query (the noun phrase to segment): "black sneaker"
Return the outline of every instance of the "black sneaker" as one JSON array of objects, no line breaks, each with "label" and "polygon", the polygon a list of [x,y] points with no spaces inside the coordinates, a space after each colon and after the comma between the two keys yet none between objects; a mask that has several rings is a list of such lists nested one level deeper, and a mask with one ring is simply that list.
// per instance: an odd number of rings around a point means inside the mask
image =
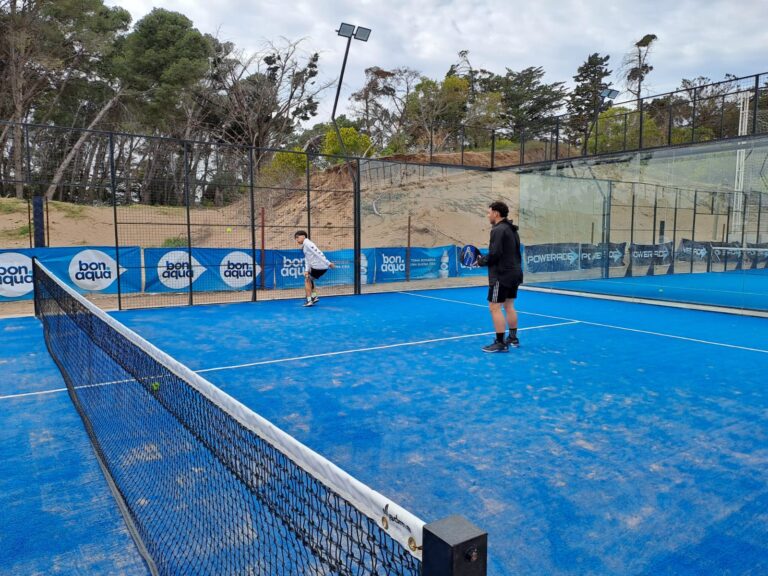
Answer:
[{"label": "black sneaker", "polygon": [[482,350],[489,353],[508,352],[508,346],[502,342],[494,341],[493,343],[486,346],[482,347]]},{"label": "black sneaker", "polygon": [[317,296],[313,296],[312,299],[311,298],[313,304],[315,304],[319,301],[319,297]]},{"label": "black sneaker", "polygon": [[316,301],[312,300],[306,300],[303,305],[303,307],[310,307],[314,305]]},{"label": "black sneaker", "polygon": [[520,346],[519,339],[515,336],[508,336],[505,340],[505,344],[508,346],[511,346],[517,348]]}]

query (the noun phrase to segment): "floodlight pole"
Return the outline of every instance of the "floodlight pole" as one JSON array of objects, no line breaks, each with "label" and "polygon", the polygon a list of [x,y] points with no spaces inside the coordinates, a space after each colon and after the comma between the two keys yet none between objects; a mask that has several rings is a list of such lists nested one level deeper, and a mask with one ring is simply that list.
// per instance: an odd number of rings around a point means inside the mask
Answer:
[{"label": "floodlight pole", "polygon": [[362,293],[360,276],[361,264],[361,203],[359,183],[357,176],[357,170],[353,170],[348,152],[344,143],[335,117],[344,75],[353,34],[347,37],[347,43],[344,56],[333,107],[331,118],[339,144],[342,153],[345,159],[353,184],[354,240],[354,259],[353,266],[354,288],[353,287],[354,294],[358,294]]}]

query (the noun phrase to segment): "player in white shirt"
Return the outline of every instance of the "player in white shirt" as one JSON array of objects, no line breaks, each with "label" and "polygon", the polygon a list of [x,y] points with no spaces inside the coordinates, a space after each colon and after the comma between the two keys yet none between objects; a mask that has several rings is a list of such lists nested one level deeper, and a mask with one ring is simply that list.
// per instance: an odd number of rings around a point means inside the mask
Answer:
[{"label": "player in white shirt", "polygon": [[308,237],[307,231],[302,230],[298,230],[294,236],[298,244],[302,246],[305,259],[305,292],[306,298],[305,307],[313,306],[319,300],[316,290],[315,281],[325,274],[329,268],[335,268],[335,264],[328,260],[324,254]]}]

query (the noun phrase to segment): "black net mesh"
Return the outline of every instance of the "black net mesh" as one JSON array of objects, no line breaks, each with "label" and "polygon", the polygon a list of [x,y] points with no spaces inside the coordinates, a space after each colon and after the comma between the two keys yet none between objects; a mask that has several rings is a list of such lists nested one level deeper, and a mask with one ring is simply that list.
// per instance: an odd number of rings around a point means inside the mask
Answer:
[{"label": "black net mesh", "polygon": [[49,351],[62,372],[71,397],[82,418],[99,459],[139,545],[145,547],[149,565],[159,574],[316,575],[419,575],[421,562],[354,506],[231,415],[154,356],[89,309],[88,303],[67,291],[39,265],[35,267],[35,300],[37,313],[42,322]]}]

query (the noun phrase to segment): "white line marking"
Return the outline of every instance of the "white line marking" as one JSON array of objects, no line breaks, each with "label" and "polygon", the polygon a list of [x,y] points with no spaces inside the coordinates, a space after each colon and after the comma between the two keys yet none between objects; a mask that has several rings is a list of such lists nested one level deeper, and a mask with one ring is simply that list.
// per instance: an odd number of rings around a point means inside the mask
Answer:
[{"label": "white line marking", "polygon": [[[437,342],[457,340],[496,334],[493,331],[480,333],[401,343],[394,344],[324,353],[303,356],[269,360],[235,365],[223,366],[197,370],[196,373],[202,373],[235,369],[279,363],[334,356],[363,352],[419,345]],[[66,388],[0,396],[0,400],[42,395],[63,392],[67,392]],[[534,326],[522,328],[519,331],[525,331],[577,324],[580,321],[568,321],[560,323]],[[135,381],[134,379],[125,379],[88,385],[76,386],[77,389],[102,386]],[[152,380],[154,377],[146,377],[142,380]]]},{"label": "white line marking", "polygon": [[[582,320],[576,320],[558,316],[527,312],[517,310],[517,314],[523,314],[567,321],[568,320],[586,325],[608,328],[625,331],[645,334],[705,344],[760,353],[768,354],[768,350],[699,339],[645,330],[631,328],[613,325]],[[476,307],[487,308],[487,306],[463,301],[429,296],[407,292],[398,292],[405,295],[443,301],[453,303]]]},{"label": "white line marking", "polygon": [[[350,354],[355,353],[389,349],[401,347],[421,345],[430,343],[448,341],[492,335],[496,332],[484,332],[478,333],[433,339],[414,341],[385,345],[309,355],[269,360],[255,362],[236,365],[224,366],[197,370],[196,373],[202,373],[242,368],[310,359]],[[527,327],[520,329],[520,331],[539,329],[561,326],[576,324],[580,322],[576,320],[568,320],[567,322]]]}]

